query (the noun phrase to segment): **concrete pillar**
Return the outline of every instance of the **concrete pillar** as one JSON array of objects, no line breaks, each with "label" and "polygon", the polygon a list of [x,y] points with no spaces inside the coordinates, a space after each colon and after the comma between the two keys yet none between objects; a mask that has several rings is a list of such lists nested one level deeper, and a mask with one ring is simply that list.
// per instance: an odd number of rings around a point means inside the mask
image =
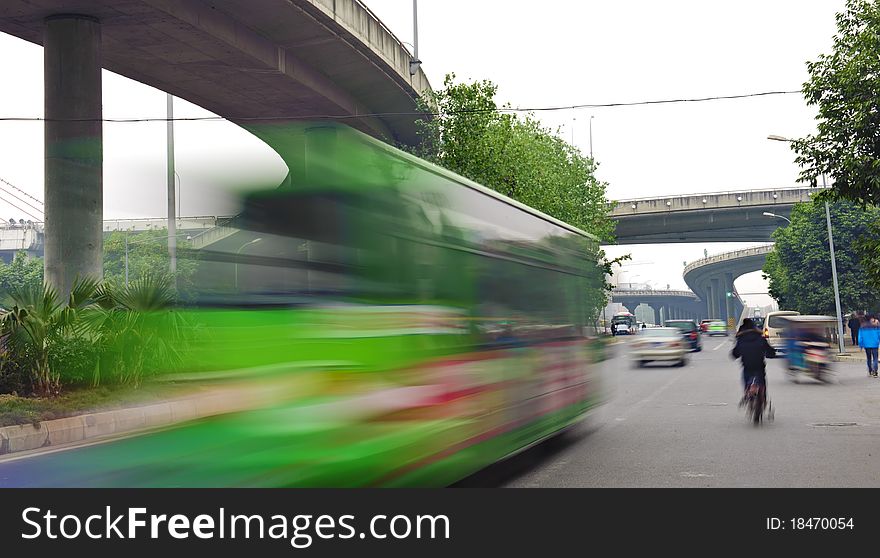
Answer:
[{"label": "concrete pillar", "polygon": [[730,273],[725,273],[724,279],[725,287],[725,296],[727,317],[734,320],[733,327],[736,329],[738,317],[735,313],[735,307],[732,296],[727,298],[726,293],[729,292],[733,293],[733,275]]},{"label": "concrete pillar", "polygon": [[715,294],[711,283],[706,286],[706,299],[705,301],[706,305],[707,319],[715,318],[714,311],[714,306]]},{"label": "concrete pillar", "polygon": [[77,277],[102,279],[102,206],[103,202],[102,167],[103,161],[102,146],[101,30],[98,21],[87,16],[61,15],[46,18],[44,33],[45,182],[44,189],[45,217],[45,254],[44,267],[46,281],[58,290],[64,300]]},{"label": "concrete pillar", "polygon": [[661,317],[660,308],[659,306],[654,306],[652,307],[654,314],[654,323],[658,325],[662,325],[662,321]]},{"label": "concrete pillar", "polygon": [[712,309],[714,315],[710,316],[714,319],[726,319],[723,315],[723,300],[724,294],[722,291],[720,278],[711,278],[712,290],[712,300],[713,307]]}]

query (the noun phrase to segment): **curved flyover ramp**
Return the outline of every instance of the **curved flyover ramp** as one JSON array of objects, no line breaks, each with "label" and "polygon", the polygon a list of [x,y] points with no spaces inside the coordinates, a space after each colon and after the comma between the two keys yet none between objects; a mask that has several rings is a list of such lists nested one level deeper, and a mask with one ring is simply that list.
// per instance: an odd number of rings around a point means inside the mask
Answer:
[{"label": "curved flyover ramp", "polygon": [[[416,140],[416,129],[412,113],[419,95],[431,87],[421,68],[410,74],[411,54],[386,26],[359,0],[262,0],[255,2],[228,0],[5,0],[0,3],[0,31],[43,46],[48,18],[71,14],[89,17],[98,23],[101,65],[106,69],[178,96],[242,125],[262,117],[274,122],[281,117],[298,118],[323,115],[349,118],[346,122],[372,135],[411,144]],[[383,116],[357,116],[378,113]]]},{"label": "curved flyover ramp", "polygon": [[[715,255],[692,262],[685,267],[683,276],[686,283],[706,304],[705,310],[711,318],[726,319],[730,318],[736,320],[742,313],[743,305],[733,285],[736,278],[750,272],[761,270],[766,260],[767,255],[773,248],[773,243],[761,246],[738,250]],[[731,297],[726,296],[728,292],[733,293]]]}]

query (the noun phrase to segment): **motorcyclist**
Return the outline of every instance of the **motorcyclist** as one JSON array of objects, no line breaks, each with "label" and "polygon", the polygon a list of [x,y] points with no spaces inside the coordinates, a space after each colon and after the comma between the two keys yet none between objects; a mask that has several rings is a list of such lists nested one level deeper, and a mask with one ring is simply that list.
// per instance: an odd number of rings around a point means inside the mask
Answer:
[{"label": "motorcyclist", "polygon": [[765,358],[772,358],[776,356],[776,352],[763,336],[761,331],[756,328],[753,320],[745,317],[736,335],[736,343],[731,353],[734,359],[741,359],[744,390],[747,390],[752,382],[766,386]]}]

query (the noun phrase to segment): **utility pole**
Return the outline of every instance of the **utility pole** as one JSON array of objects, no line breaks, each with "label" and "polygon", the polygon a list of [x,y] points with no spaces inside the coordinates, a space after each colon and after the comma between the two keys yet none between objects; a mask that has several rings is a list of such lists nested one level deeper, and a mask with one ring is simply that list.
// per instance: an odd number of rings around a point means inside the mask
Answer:
[{"label": "utility pole", "polygon": [[[834,290],[837,319],[839,353],[844,355],[844,346],[843,327],[836,266],[836,261],[833,240],[829,205],[827,201],[825,202],[826,222],[827,226],[829,247],[831,259],[833,286]],[[822,177],[823,183],[823,187],[827,187],[826,184],[825,176],[823,173]]]},{"label": "utility pole", "polygon": [[410,74],[415,75],[419,66],[421,63],[418,53],[418,28],[417,5],[417,0],[413,0],[413,37],[414,35],[413,44],[413,58],[410,62]]},{"label": "utility pole", "polygon": [[167,109],[167,180],[168,202],[168,241],[169,263],[169,271],[174,278],[176,275],[176,221],[175,180],[174,141],[173,118],[173,96],[166,93]]},{"label": "utility pole", "polygon": [[591,160],[593,157],[593,149],[592,128],[592,121],[594,117],[593,115],[590,116],[589,125],[589,137],[590,155]]}]

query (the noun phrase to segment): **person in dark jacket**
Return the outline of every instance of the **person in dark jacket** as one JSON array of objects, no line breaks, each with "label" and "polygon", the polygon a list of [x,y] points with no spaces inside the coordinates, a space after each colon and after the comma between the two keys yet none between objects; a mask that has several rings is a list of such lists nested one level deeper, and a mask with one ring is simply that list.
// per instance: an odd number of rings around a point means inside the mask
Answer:
[{"label": "person in dark jacket", "polygon": [[858,335],[861,324],[858,316],[854,312],[847,324],[850,330],[853,344],[854,346],[858,346]]},{"label": "person in dark jacket", "polygon": [[753,319],[745,318],[736,335],[736,343],[731,354],[734,359],[741,359],[743,375],[744,390],[748,387],[753,380],[762,385],[766,385],[765,358],[772,358],[776,356],[775,351],[763,336],[761,331],[756,328]]}]

